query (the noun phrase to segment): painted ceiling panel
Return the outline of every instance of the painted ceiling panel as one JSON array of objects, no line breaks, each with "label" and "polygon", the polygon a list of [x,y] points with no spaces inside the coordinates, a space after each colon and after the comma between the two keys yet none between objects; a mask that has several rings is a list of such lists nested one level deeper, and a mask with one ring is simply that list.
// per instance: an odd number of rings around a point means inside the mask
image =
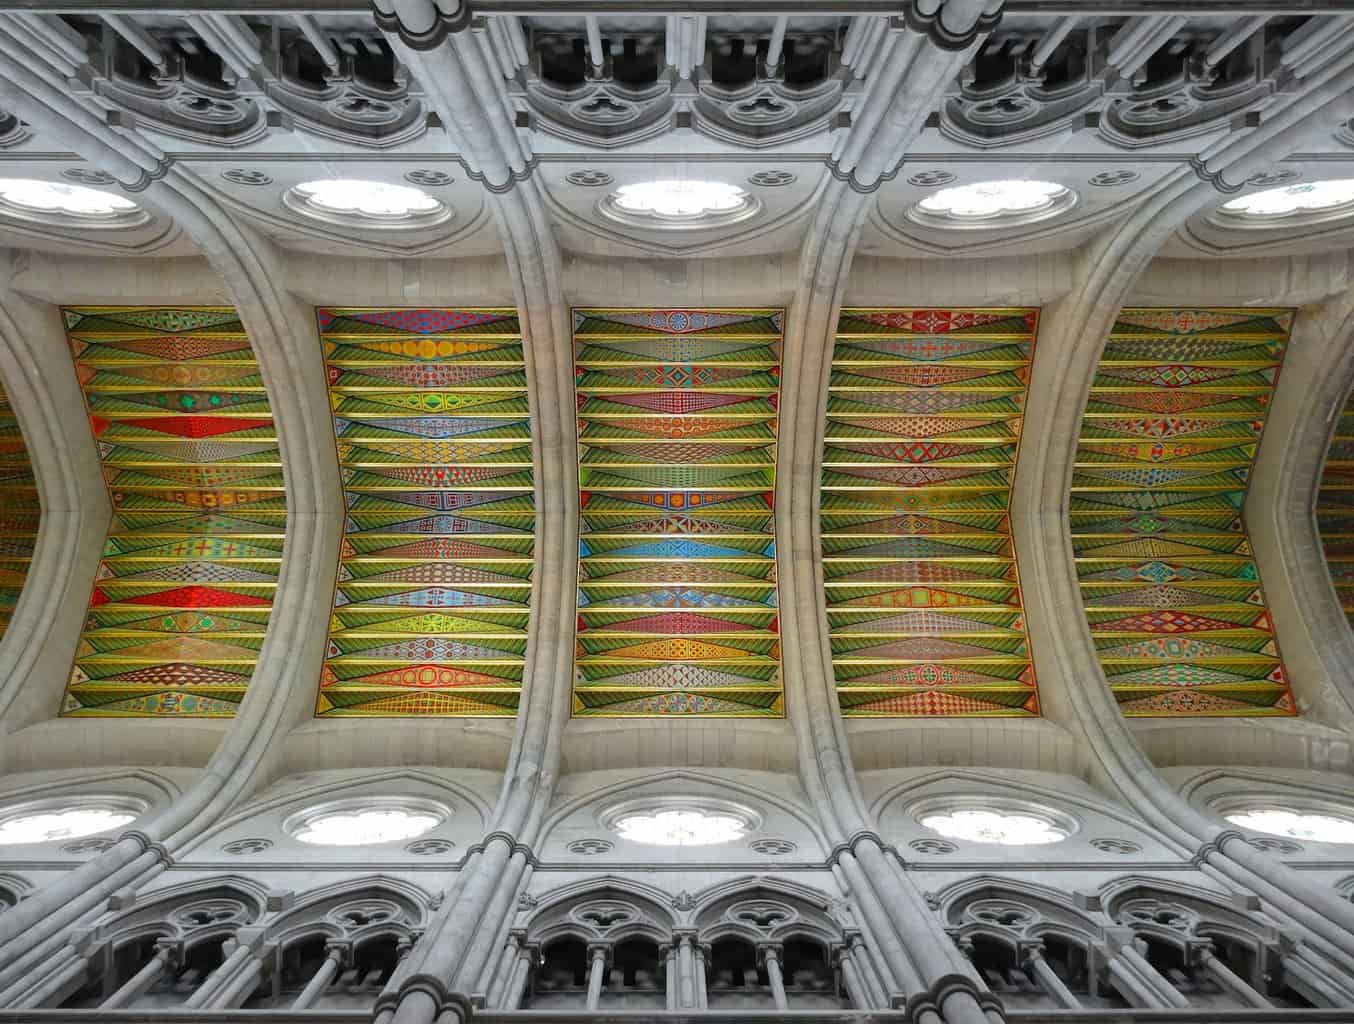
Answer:
[{"label": "painted ceiling panel", "polygon": [[317,705],[318,716],[514,716],[519,703],[528,633],[535,539],[532,447],[520,325],[514,309],[321,309],[318,313],[346,503],[346,515],[333,614]]},{"label": "painted ceiling panel", "polygon": [[1317,500],[1316,517],[1329,572],[1346,618],[1354,625],[1354,392],[1341,410],[1327,454]]},{"label": "painted ceiling panel", "polygon": [[1123,309],[1113,329],[1092,386],[1081,430],[1071,498],[1071,530],[1083,600],[1102,666],[1123,712],[1129,715],[1286,715],[1294,708],[1241,513],[1251,469],[1291,327],[1292,311],[1272,309]]},{"label": "painted ceiling panel", "polygon": [[4,390],[0,386],[0,638],[5,634],[27,577],[38,533],[40,514],[39,498],[32,464],[14,411]]},{"label": "painted ceiling panel", "polygon": [[826,600],[835,678],[842,714],[857,717],[936,716],[1031,716],[1040,711],[1007,512],[1039,314],[1031,309],[870,309],[844,309],[839,319],[829,389],[822,475],[821,523]]},{"label": "painted ceiling panel", "polygon": [[268,624],[280,566],[286,511],[280,458],[271,411],[253,351],[235,312],[227,308],[102,307],[65,309],[66,328],[113,505],[112,520],[62,713],[71,716],[233,716],[252,675]]},{"label": "painted ceiling panel", "polygon": [[581,522],[574,715],[777,717],[783,714],[773,515],[782,315],[777,309],[687,310],[575,309]]}]

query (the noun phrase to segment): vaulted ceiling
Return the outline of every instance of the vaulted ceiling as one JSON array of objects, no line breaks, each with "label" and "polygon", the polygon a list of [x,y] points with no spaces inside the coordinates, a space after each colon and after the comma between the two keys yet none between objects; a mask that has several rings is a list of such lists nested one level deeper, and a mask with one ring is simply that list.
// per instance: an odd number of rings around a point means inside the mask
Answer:
[{"label": "vaulted ceiling", "polygon": [[[1201,3],[1179,17],[1090,2],[1073,10],[993,3],[952,39],[943,17],[826,2],[807,14],[753,2],[742,14],[480,5],[421,30],[392,9],[295,3],[254,10],[96,14],[51,3],[0,16],[1,178],[83,186],[125,201],[103,210],[41,205],[0,181],[0,243],[10,248],[9,293],[64,308],[62,364],[84,394],[83,443],[112,513],[63,699],[66,716],[233,716],[254,679],[280,674],[265,638],[305,634],[284,670],[313,729],[347,717],[506,719],[533,714],[532,680],[544,680],[580,738],[601,718],[738,718],[768,764],[808,672],[821,678],[865,761],[882,718],[1066,720],[1067,686],[1106,687],[1128,715],[1291,716],[1303,710],[1243,509],[1302,308],[1344,288],[1354,191],[1325,200],[1317,182],[1354,178],[1353,14],[1303,2],[1266,14]],[[1029,538],[1035,517],[1053,523],[1073,590],[1059,598],[1094,659],[1071,669],[1047,652],[1048,570]],[[32,548],[32,487],[17,467],[7,493],[5,584],[16,588]],[[1337,577],[1343,572],[1338,458],[1319,506]],[[670,180],[725,187],[727,197],[666,193],[645,205],[642,186]],[[1236,202],[1289,185],[1292,210]],[[1037,184],[967,196],[949,190],[995,182]],[[367,182],[334,198],[308,183]],[[1086,338],[1065,324],[1078,303],[1086,308]],[[1067,479],[1045,468],[1061,445]]]}]

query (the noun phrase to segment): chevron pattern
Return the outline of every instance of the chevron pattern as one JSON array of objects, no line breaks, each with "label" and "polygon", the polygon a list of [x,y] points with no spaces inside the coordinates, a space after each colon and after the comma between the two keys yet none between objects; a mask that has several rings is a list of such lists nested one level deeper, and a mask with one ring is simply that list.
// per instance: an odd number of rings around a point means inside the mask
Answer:
[{"label": "chevron pattern", "polygon": [[1291,327],[1291,311],[1258,309],[1122,309],[1095,376],[1081,430],[1070,504],[1073,541],[1083,600],[1102,666],[1123,712],[1129,715],[1288,715],[1295,711],[1241,513],[1251,469]]},{"label": "chevron pattern", "polygon": [[532,449],[522,339],[515,309],[321,309],[318,313],[345,495],[346,515],[334,609],[317,703],[317,716],[514,716],[519,702],[528,632],[535,534]]},{"label": "chevron pattern", "polygon": [[270,407],[250,343],[233,309],[102,307],[64,310],[65,324],[114,511],[62,712],[69,716],[232,716],[245,693],[267,628],[280,566],[286,511],[279,451]]},{"label": "chevron pattern", "polygon": [[1037,311],[1025,309],[844,309],[839,318],[829,388],[822,480],[821,523],[826,600],[835,678],[842,714],[855,717],[950,716],[1033,716],[1040,711],[1007,512],[1037,327]]},{"label": "chevron pattern", "polygon": [[0,638],[6,631],[28,575],[39,529],[40,507],[33,467],[13,409],[4,390],[0,386]]},{"label": "chevron pattern", "polygon": [[1352,393],[1339,415],[1327,454],[1316,506],[1316,518],[1331,579],[1347,619],[1354,627],[1354,393]]},{"label": "chevron pattern", "polygon": [[783,714],[773,519],[782,311],[771,309],[702,310],[575,310],[581,525],[574,714],[582,716],[778,716]]}]

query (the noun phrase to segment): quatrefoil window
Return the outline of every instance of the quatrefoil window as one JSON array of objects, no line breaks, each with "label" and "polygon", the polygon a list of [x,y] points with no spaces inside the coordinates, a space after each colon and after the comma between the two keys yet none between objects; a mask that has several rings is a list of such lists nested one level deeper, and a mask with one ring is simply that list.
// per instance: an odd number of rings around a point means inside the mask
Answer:
[{"label": "quatrefoil window", "polygon": [[388,920],[391,915],[386,911],[365,912],[360,910],[354,910],[342,914],[342,921],[351,927],[363,927]]},{"label": "quatrefoil window", "polygon": [[1028,924],[1032,919],[1032,915],[1026,911],[1014,908],[999,910],[983,910],[975,913],[975,917],[984,921],[1010,928],[1019,928]]},{"label": "quatrefoil window", "polygon": [[179,910],[172,917],[177,925],[185,931],[191,931],[243,921],[246,915],[244,906],[236,901],[223,899],[190,905]]},{"label": "quatrefoil window", "polygon": [[979,103],[971,107],[971,114],[982,118],[1007,120],[1027,114],[1032,108],[1032,103],[1024,97],[1009,96],[998,99]]},{"label": "quatrefoil window", "polygon": [[783,912],[773,910],[765,911],[745,911],[736,915],[739,920],[752,924],[759,928],[768,929],[785,920],[786,916]]},{"label": "quatrefoil window", "polygon": [[739,902],[728,909],[727,918],[739,924],[751,927],[764,932],[769,932],[793,920],[796,915],[794,910],[789,906],[766,900]]},{"label": "quatrefoil window", "polygon": [[634,115],[636,109],[629,105],[617,102],[608,96],[600,94],[578,105],[576,109],[579,116],[588,119],[612,122]]},{"label": "quatrefoil window", "polygon": [[620,906],[609,905],[590,907],[579,912],[577,916],[581,920],[591,925],[599,931],[605,931],[617,925],[634,919],[635,915],[633,910]]},{"label": "quatrefoil window", "polygon": [[1159,903],[1153,900],[1130,903],[1123,909],[1123,917],[1147,924],[1168,928],[1175,931],[1185,932],[1189,931],[1195,918],[1193,914],[1182,906]]},{"label": "quatrefoil window", "polygon": [[787,104],[769,95],[760,95],[752,99],[735,104],[732,111],[734,117],[745,121],[766,122],[781,119],[793,113],[793,109]]}]

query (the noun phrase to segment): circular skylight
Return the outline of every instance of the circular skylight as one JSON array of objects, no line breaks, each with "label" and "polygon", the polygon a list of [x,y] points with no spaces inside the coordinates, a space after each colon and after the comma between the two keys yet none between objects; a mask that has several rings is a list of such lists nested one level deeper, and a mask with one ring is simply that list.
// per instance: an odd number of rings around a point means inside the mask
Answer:
[{"label": "circular skylight", "polygon": [[130,227],[144,222],[149,218],[137,203],[114,193],[81,185],[33,179],[3,178],[0,182],[0,211],[17,217],[57,224],[76,224],[87,227]]},{"label": "circular skylight", "polygon": [[723,844],[740,838],[746,833],[746,822],[739,817],[693,809],[683,810],[673,809],[622,816],[612,825],[622,838],[649,845],[676,846],[697,846]]},{"label": "circular skylight", "polygon": [[1334,179],[1290,184],[1253,193],[1225,203],[1217,210],[1219,222],[1238,226],[1266,226],[1329,219],[1354,214],[1354,179]]},{"label": "circular skylight", "polygon": [[284,830],[301,843],[325,846],[364,846],[409,840],[436,828],[451,816],[450,810],[436,801],[401,797],[369,797],[328,803],[308,808],[290,816],[283,824]]},{"label": "circular skylight", "polygon": [[317,845],[348,846],[378,844],[410,839],[431,830],[440,823],[436,815],[399,809],[368,809],[364,810],[342,811],[319,815],[309,820],[293,834],[298,841]]},{"label": "circular skylight", "polygon": [[668,179],[624,185],[614,191],[603,200],[600,206],[602,212],[614,219],[643,226],[667,228],[705,228],[737,222],[756,213],[759,207],[756,199],[742,187],[719,181],[687,179]]},{"label": "circular skylight", "polygon": [[1054,182],[1031,180],[997,180],[944,188],[920,200],[908,212],[913,220],[933,226],[987,228],[1030,223],[1060,214],[1071,208],[1076,202],[1076,193]]},{"label": "circular skylight", "polygon": [[138,817],[137,813],[129,809],[103,806],[54,806],[46,808],[37,808],[19,813],[0,821],[0,844],[40,843],[84,837],[127,825]]},{"label": "circular skylight", "polygon": [[923,826],[950,838],[980,843],[1008,845],[1043,845],[1061,842],[1069,836],[1069,830],[1038,816],[977,807],[925,814],[918,819]]},{"label": "circular skylight", "polygon": [[319,180],[298,184],[288,191],[283,201],[291,208],[307,215],[332,222],[380,228],[402,229],[424,227],[438,223],[450,217],[451,211],[444,203],[418,188],[375,181],[342,178]]},{"label": "circular skylight", "polygon": [[1225,815],[1227,820],[1243,828],[1285,837],[1320,842],[1354,844],[1354,820],[1333,814],[1265,808],[1233,812]]}]

